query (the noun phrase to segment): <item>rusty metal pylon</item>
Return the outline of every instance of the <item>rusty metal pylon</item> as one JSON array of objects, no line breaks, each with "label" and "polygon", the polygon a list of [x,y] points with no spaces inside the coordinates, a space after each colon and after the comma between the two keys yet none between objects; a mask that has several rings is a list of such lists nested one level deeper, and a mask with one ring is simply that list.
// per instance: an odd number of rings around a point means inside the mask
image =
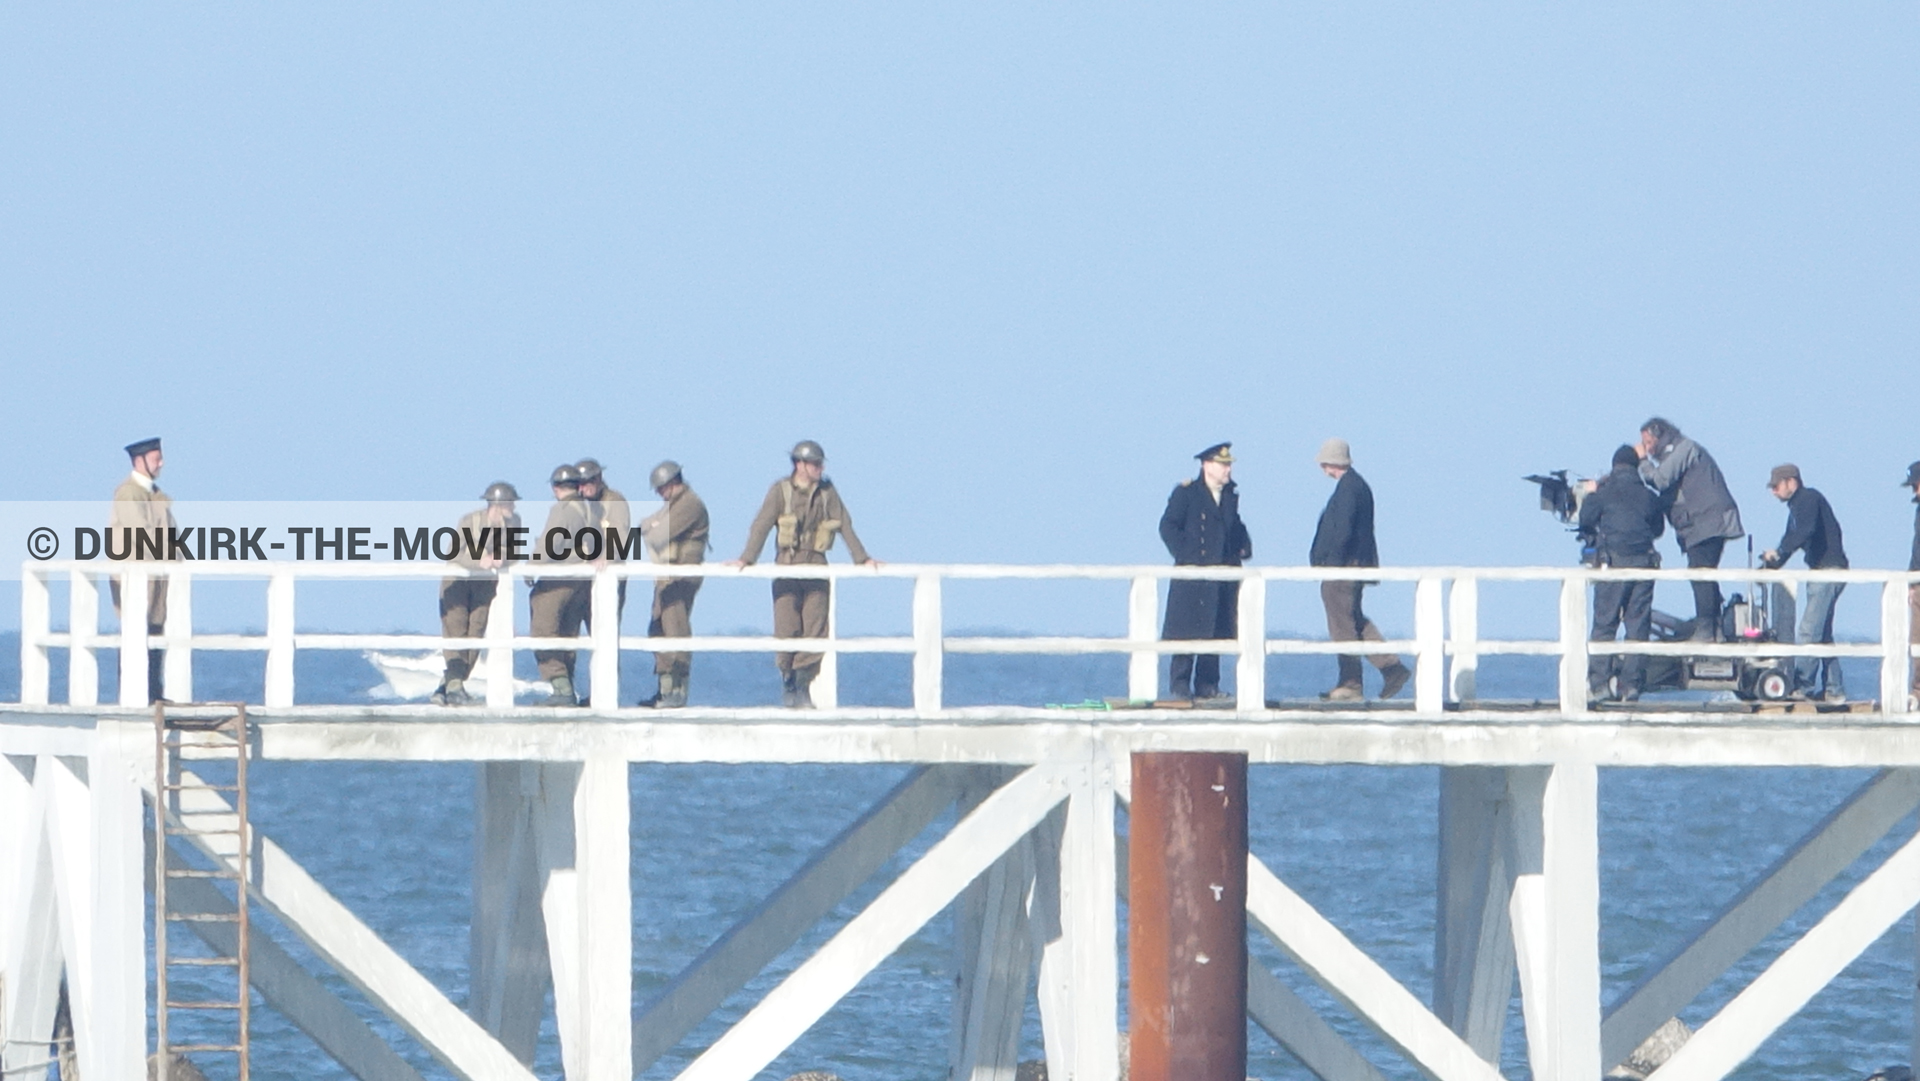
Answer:
[{"label": "rusty metal pylon", "polygon": [[[162,702],[154,705],[156,759],[154,872],[156,1081],[169,1081],[175,1057],[196,1053],[236,1055],[239,1081],[249,1081],[250,971],[248,883],[251,842],[248,809],[249,720],[244,703],[174,705]],[[170,1021],[175,1010],[233,1014],[235,1035],[232,1042],[173,1043]],[[194,967],[209,977],[220,968],[232,971],[233,998],[173,999],[171,969]],[[200,923],[201,936],[215,946],[215,957],[174,955],[169,948],[169,925],[176,923]],[[206,761],[232,761],[233,784],[213,784],[182,768],[183,757]],[[171,851],[172,837],[184,837],[214,857],[212,870],[197,870]],[[193,905],[173,906],[168,900],[170,882],[200,879]],[[231,910],[209,911],[206,902],[217,896],[231,903]],[[230,882],[232,895],[219,887]]]}]

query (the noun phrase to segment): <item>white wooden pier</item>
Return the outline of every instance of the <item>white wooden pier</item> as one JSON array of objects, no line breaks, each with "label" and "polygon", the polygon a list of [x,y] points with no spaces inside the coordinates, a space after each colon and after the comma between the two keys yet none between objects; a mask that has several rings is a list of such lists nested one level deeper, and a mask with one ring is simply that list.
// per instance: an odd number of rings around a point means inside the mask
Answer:
[{"label": "white wooden pier", "polygon": [[[1253,762],[1442,766],[1434,989],[1430,1002],[1406,988],[1256,859],[1250,865],[1250,922],[1401,1058],[1372,1063],[1279,979],[1255,965],[1248,987],[1251,1019],[1326,1081],[1420,1074],[1441,1081],[1493,1081],[1516,975],[1532,1076],[1540,1081],[1594,1081],[1797,912],[1920,804],[1920,720],[1907,696],[1908,588],[1917,576],[1901,572],[1781,572],[1762,579],[1844,578],[1849,605],[1878,604],[1880,640],[1790,651],[1880,659],[1879,706],[1871,712],[1760,715],[1678,709],[1593,713],[1586,702],[1587,657],[1627,647],[1586,641],[1589,569],[1575,568],[1380,568],[1369,579],[1413,583],[1412,639],[1364,646],[1415,658],[1411,708],[1269,707],[1265,658],[1278,654],[1333,654],[1352,647],[1267,633],[1268,585],[1353,575],[1305,568],[914,566],[808,568],[819,576],[912,578],[911,635],[828,639],[816,710],[619,708],[621,650],[772,651],[791,639],[625,636],[612,616],[619,576],[777,577],[785,568],[619,566],[593,575],[592,636],[551,642],[512,633],[524,590],[500,589],[487,639],[296,632],[297,583],[311,579],[439,577],[439,568],[274,564],[211,574],[267,579],[264,635],[196,634],[192,619],[193,566],[169,565],[170,618],[162,640],[99,631],[101,563],[29,563],[23,587],[22,702],[0,706],[0,1048],[7,1077],[40,1077],[62,974],[73,1006],[77,1057],[88,1080],[145,1078],[149,1050],[146,891],[155,775],[151,713],[141,705],[149,645],[164,646],[168,697],[190,701],[194,650],[262,650],[267,660],[252,754],[257,759],[471,761],[478,770],[470,1001],[452,1002],[262,833],[251,836],[251,897],[460,1079],[525,1081],[549,979],[568,1080],[637,1078],[951,806],[961,810],[954,827],[677,1075],[685,1081],[752,1079],[919,928],[952,908],[960,951],[950,1046],[953,1078],[1011,1079],[1023,1009],[1037,996],[1051,1078],[1115,1081],[1121,890],[1114,825],[1128,798],[1128,755],[1141,750],[1241,751]],[[628,773],[631,763],[910,763],[918,767],[736,926],[713,929],[712,946],[651,1002],[633,1001]],[[1874,767],[1880,772],[1720,910],[1674,930],[1670,959],[1616,1001],[1601,1001],[1597,771],[1626,766]],[[1920,900],[1920,838],[1905,843],[1737,995],[1653,1076],[1663,1081],[1713,1081],[1727,1074]],[[1077,712],[1021,707],[948,708],[942,698],[943,657],[952,654],[1125,654],[1129,698],[1152,699],[1160,654],[1203,651],[1236,656],[1234,709]],[[297,705],[293,657],[306,649],[433,649],[482,648],[489,700],[466,709]],[[1127,581],[1114,637],[964,637],[945,633],[941,589],[958,578]],[[335,996],[265,935],[254,935],[254,987],[359,1078],[388,1081],[420,1076]],[[1238,641],[1158,642],[1158,588],[1172,576],[1242,579]],[[512,654],[537,647],[586,650],[590,707],[558,711],[512,704]],[[1498,641],[1479,634],[1480,585],[1514,580],[1557,584],[1557,637]],[[912,656],[912,705],[894,709],[839,707],[833,658],[854,651]],[[1557,657],[1559,701],[1524,709],[1477,702],[1478,659],[1507,653]],[[118,665],[122,703],[98,703],[99,664]],[[1635,646],[1639,653],[1736,654],[1754,646]],[[186,837],[217,867],[234,860],[233,841]],[[54,652],[68,655],[68,702],[49,702]],[[51,584],[66,581],[68,630],[51,631]],[[124,575],[127,610],[144,610],[145,573]],[[195,811],[219,815],[219,796],[203,793]]]}]

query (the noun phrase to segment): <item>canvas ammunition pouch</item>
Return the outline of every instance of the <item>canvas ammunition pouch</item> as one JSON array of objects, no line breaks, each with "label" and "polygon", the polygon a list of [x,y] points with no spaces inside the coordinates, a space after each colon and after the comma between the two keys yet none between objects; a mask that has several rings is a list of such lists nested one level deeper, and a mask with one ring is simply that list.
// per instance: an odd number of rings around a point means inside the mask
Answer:
[{"label": "canvas ammunition pouch", "polygon": [[827,519],[816,524],[810,537],[803,539],[800,535],[800,517],[794,510],[796,488],[790,480],[780,483],[785,512],[776,518],[776,545],[779,550],[796,551],[805,548],[813,552],[823,554],[829,551],[842,524],[839,519]]},{"label": "canvas ammunition pouch", "polygon": [[819,523],[815,530],[812,540],[812,550],[818,553],[827,553],[833,545],[835,536],[841,526],[841,521],[834,519],[828,519]]}]

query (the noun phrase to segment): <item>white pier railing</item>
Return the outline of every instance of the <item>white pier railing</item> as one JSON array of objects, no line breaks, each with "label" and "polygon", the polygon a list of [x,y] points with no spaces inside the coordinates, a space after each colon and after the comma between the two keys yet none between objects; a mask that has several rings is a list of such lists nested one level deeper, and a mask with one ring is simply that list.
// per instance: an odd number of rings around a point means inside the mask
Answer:
[{"label": "white pier railing", "polygon": [[[1910,637],[1908,591],[1920,574],[1886,571],[1602,571],[1585,568],[1395,567],[1369,569],[1288,567],[1204,568],[1159,566],[892,564],[881,567],[817,566],[803,571],[809,579],[912,579],[911,634],[806,640],[826,658],[813,695],[823,709],[838,705],[836,658],[849,652],[911,655],[914,713],[929,718],[943,716],[943,658],[949,654],[1125,655],[1128,659],[1128,698],[1154,699],[1162,654],[1209,653],[1236,657],[1236,709],[1242,716],[1267,711],[1266,657],[1283,654],[1400,653],[1414,656],[1414,713],[1439,715],[1451,704],[1473,701],[1480,657],[1519,654],[1559,658],[1558,713],[1586,715],[1589,656],[1636,652],[1652,656],[1794,656],[1879,658],[1879,699],[1886,714],[1909,714],[1907,660],[1917,654]],[[439,579],[446,567],[274,563],[262,566],[69,562],[26,563],[22,591],[22,703],[49,703],[52,650],[69,655],[68,704],[97,705],[101,653],[119,667],[120,705],[144,705],[149,648],[163,648],[167,697],[192,701],[192,654],[198,650],[259,651],[266,654],[264,704],[272,708],[295,705],[294,656],[302,650],[480,649],[490,710],[513,707],[512,655],[519,650],[563,649],[587,651],[592,707],[619,708],[621,651],[774,651],[794,648],[795,640],[761,636],[650,637],[624,634],[613,617],[621,581],[692,577],[769,579],[796,576],[796,568],[613,564],[602,569],[513,566],[498,576],[515,586],[521,579],[571,577],[591,579],[591,630],[580,638],[537,638],[513,633],[523,590],[498,589],[484,639],[404,634],[305,633],[296,631],[296,586],[303,581]],[[1679,582],[1708,579],[1729,583],[1845,582],[1875,596],[1881,616],[1878,642],[1817,645],[1589,642],[1588,585],[1606,578]],[[950,635],[942,624],[945,583],[965,580],[1128,581],[1124,636],[993,637]],[[1359,573],[1372,582],[1413,582],[1412,639],[1359,644],[1270,635],[1266,617],[1269,584],[1353,579]],[[1172,578],[1240,581],[1237,640],[1169,641],[1158,638],[1160,585]],[[1557,636],[1550,639],[1489,639],[1480,634],[1480,586],[1496,582],[1538,582],[1558,584]],[[202,578],[266,580],[265,634],[198,634],[193,627],[192,583]],[[141,611],[153,575],[164,575],[169,586],[165,632],[151,639],[137,621],[114,634],[100,632],[101,582],[119,577],[126,611]],[[51,587],[60,578],[68,582],[68,630],[52,630]]]}]

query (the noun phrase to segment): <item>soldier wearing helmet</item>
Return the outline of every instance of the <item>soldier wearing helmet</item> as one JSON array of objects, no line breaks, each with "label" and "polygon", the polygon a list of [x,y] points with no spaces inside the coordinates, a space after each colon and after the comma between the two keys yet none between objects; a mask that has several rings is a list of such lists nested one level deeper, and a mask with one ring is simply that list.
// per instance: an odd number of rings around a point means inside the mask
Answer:
[{"label": "soldier wearing helmet", "polygon": [[[773,483],[751,526],[744,552],[728,565],[743,566],[756,562],[770,532],[775,534],[776,562],[782,565],[824,565],[836,535],[845,537],[848,552],[857,565],[880,565],[865,550],[834,484],[823,475],[825,456],[821,445],[804,439],[791,450],[792,474]],[[773,581],[774,636],[785,638],[818,638],[826,636],[829,583],[826,579],[784,578]],[[818,674],[822,657],[820,653],[778,653],[775,660],[783,682],[783,706],[811,708],[810,685]]]},{"label": "soldier wearing helmet", "polygon": [[[594,458],[585,458],[575,464],[580,496],[586,503],[590,523],[605,536],[627,537],[631,531],[631,514],[629,504],[624,495],[606,484],[601,465]],[[609,562],[624,562],[623,558],[607,546],[602,548],[601,555],[593,560],[596,569],[605,567]],[[617,586],[618,611],[623,614],[628,582],[622,577]]]},{"label": "soldier wearing helmet", "polygon": [[[666,564],[700,564],[709,545],[709,515],[702,499],[686,484],[679,464],[668,459],[655,467],[648,480],[663,505],[640,524],[654,561]],[[690,611],[703,579],[697,578],[656,579],[648,635],[654,637],[686,637],[691,635]],[[688,652],[662,652],[654,654],[659,688],[654,696],[640,704],[672,709],[686,704],[692,654]]]},{"label": "soldier wearing helmet", "polygon": [[[490,608],[498,589],[498,571],[508,559],[507,530],[520,527],[521,521],[514,508],[520,496],[511,483],[497,480],[483,492],[484,507],[464,515],[458,522],[459,547],[451,563],[464,573],[442,579],[439,603],[443,637],[482,639],[488,626]],[[436,704],[452,706],[469,705],[472,699],[465,686],[479,655],[477,647],[445,650],[445,676],[430,700]]]},{"label": "soldier wearing helmet", "polygon": [[[534,540],[534,558],[548,564],[577,565],[583,562],[574,551],[571,540],[579,531],[595,524],[590,517],[587,502],[580,497],[578,471],[574,465],[564,464],[555,469],[550,478],[555,503],[541,532]],[[548,577],[534,580],[530,598],[530,623],[533,638],[577,638],[590,610],[591,580],[583,577]],[[574,685],[576,650],[535,649],[540,676],[550,683],[552,690],[544,705],[571,706],[580,704]]]}]

